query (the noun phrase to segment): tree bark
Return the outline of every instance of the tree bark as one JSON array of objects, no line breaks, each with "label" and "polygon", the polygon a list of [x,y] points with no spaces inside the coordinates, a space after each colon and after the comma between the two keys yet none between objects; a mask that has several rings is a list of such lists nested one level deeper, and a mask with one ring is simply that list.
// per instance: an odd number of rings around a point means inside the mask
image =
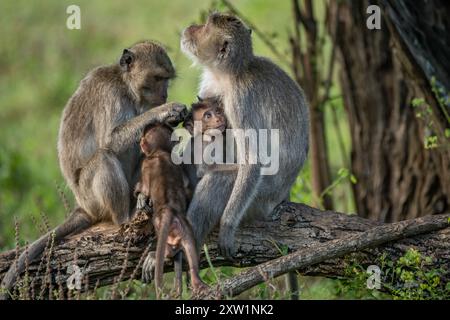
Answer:
[{"label": "tree bark", "polygon": [[[440,1],[427,2],[423,1],[365,1],[330,1],[331,18],[338,20],[340,30],[336,38],[341,66],[341,83],[345,107],[348,114],[352,141],[351,168],[358,181],[353,188],[358,213],[363,217],[379,221],[392,222],[447,211],[450,203],[450,160],[447,140],[441,140],[438,148],[424,149],[424,137],[431,131],[442,132],[448,123],[436,101],[429,82],[420,66],[428,63],[441,74],[448,68],[447,55],[443,59],[439,50],[447,38],[430,35],[433,29],[448,35],[448,21],[434,17],[436,12],[449,12]],[[411,105],[413,98],[424,98],[433,110],[434,125],[430,130],[429,123],[417,118],[417,111]],[[367,7],[371,4],[378,4],[383,8],[381,30],[370,30],[366,27]],[[429,51],[410,50],[412,43],[418,43],[419,47],[429,48]],[[415,23],[414,29],[408,28]],[[448,83],[442,79],[441,84]],[[444,60],[447,66],[441,65]],[[427,22],[429,27],[423,27]]]},{"label": "tree bark", "polygon": [[[155,249],[155,240],[146,214],[140,214],[130,224],[117,228],[107,225],[96,226],[77,236],[68,239],[53,247],[50,258],[44,257],[38,274],[40,260],[30,262],[26,273],[33,279],[33,286],[36,292],[42,292],[42,283],[51,283],[52,288],[66,287],[66,282],[70,275],[67,271],[75,265],[80,267],[83,275],[82,290],[110,284],[132,278],[140,278],[142,257],[147,247]],[[217,232],[212,235],[208,248],[212,263],[216,267],[221,266],[252,267],[281,256],[279,249],[288,248],[289,253],[299,250],[312,253],[320,246],[333,245],[330,241],[353,235],[357,235],[382,224],[358,217],[330,211],[323,211],[300,204],[286,203],[277,208],[272,221],[258,222],[250,226],[243,226],[236,235],[237,254],[234,261],[227,261],[218,255],[216,243]],[[447,268],[450,264],[450,227],[440,230],[389,243],[373,248],[369,248],[337,258],[329,259],[322,262],[302,267],[299,272],[305,275],[313,275],[329,277],[343,277],[347,266],[354,260],[364,266],[377,263],[377,259],[385,252],[391,260],[396,260],[410,248],[414,248],[423,254],[433,258],[433,268]],[[15,250],[0,254],[0,279],[13,263],[16,256]],[[203,256],[200,263],[203,268],[209,266]],[[442,215],[429,218],[442,219]],[[169,265],[167,270],[171,270]]]},{"label": "tree bark", "polygon": [[235,296],[253,287],[258,284],[288,272],[306,268],[326,260],[339,257],[351,252],[359,251],[370,247],[374,247],[388,242],[449,227],[448,217],[444,215],[436,216],[414,219],[375,227],[363,232],[318,244],[313,250],[307,249],[303,249],[282,257],[269,261],[247,270],[234,277],[227,279],[216,288],[202,294],[203,297],[212,297],[223,298],[227,296]]}]

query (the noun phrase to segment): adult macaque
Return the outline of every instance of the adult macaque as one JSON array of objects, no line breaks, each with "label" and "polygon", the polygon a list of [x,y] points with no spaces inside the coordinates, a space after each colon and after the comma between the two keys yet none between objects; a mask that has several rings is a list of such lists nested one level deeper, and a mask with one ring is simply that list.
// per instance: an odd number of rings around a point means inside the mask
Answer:
[{"label": "adult macaque", "polygon": [[[230,257],[235,254],[235,234],[238,227],[243,220],[251,221],[257,218],[268,218],[278,204],[289,198],[289,192],[306,158],[308,149],[308,106],[302,90],[283,70],[266,58],[255,56],[252,49],[251,32],[238,18],[225,14],[215,13],[210,15],[205,25],[192,25],[183,31],[181,42],[182,50],[199,65],[204,68],[199,93],[202,98],[219,97],[223,103],[226,118],[231,129],[279,129],[280,142],[276,144],[279,148],[279,171],[271,175],[261,173],[264,168],[260,160],[255,164],[248,163],[239,165],[236,175],[215,171],[206,173],[198,183],[188,210],[188,218],[191,222],[198,246],[204,242],[205,238],[216,225],[220,223],[218,247],[223,256]],[[244,144],[237,143],[237,156],[241,159],[248,159],[250,155]]]},{"label": "adult macaque", "polygon": [[[181,246],[189,264],[190,278],[194,294],[207,287],[199,277],[199,259],[191,227],[185,215],[191,196],[188,180],[183,171],[182,167],[173,163],[171,159],[173,144],[171,140],[172,129],[166,125],[155,125],[147,128],[140,142],[141,149],[145,156],[142,164],[141,179],[134,192],[146,197],[152,201],[153,214],[152,221],[158,236],[156,254],[150,253],[150,259],[154,259],[155,275],[155,286],[158,298],[161,298],[164,260],[172,255],[173,249]],[[175,259],[176,285],[176,293],[181,296],[181,263],[180,259]],[[144,273],[150,271],[144,269]]]},{"label": "adult macaque", "polygon": [[[52,232],[56,242],[68,235],[78,233],[97,222],[110,221],[119,225],[129,220],[134,206],[130,186],[134,186],[139,174],[140,153],[137,143],[145,126],[166,121],[177,122],[185,117],[186,109],[184,105],[173,103],[166,104],[168,83],[176,75],[172,64],[164,48],[154,42],[144,41],[124,50],[119,62],[112,65],[99,67],[88,73],[68,102],[63,112],[58,139],[58,154],[61,170],[68,185],[75,195],[77,206],[67,219],[60,225],[33,243],[28,249],[28,260],[33,260],[42,253]],[[11,267],[2,281],[1,287],[5,292],[2,298],[7,298],[18,276],[24,269],[26,257],[24,252]]]}]

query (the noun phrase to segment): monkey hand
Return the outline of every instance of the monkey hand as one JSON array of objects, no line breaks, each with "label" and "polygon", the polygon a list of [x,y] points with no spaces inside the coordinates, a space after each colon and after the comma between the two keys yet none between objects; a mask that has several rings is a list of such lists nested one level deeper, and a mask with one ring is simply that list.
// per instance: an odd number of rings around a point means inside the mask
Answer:
[{"label": "monkey hand", "polygon": [[151,251],[153,252],[149,252],[149,253],[145,259],[142,268],[142,281],[145,283],[149,283],[153,280],[155,267],[156,263],[156,257],[155,259],[156,251]]},{"label": "monkey hand", "polygon": [[225,225],[221,225],[219,230],[218,247],[220,255],[232,261],[232,257],[236,254],[236,249],[234,244],[235,238],[234,232],[232,228]]},{"label": "monkey hand", "polygon": [[137,201],[136,206],[137,210],[145,212],[147,214],[152,214],[153,212],[152,200],[144,194],[142,193],[138,193],[137,196]]},{"label": "monkey hand", "polygon": [[184,104],[174,103],[168,103],[167,106],[167,111],[164,115],[164,120],[162,120],[171,126],[175,126],[177,125],[185,119],[188,113],[186,106]]}]

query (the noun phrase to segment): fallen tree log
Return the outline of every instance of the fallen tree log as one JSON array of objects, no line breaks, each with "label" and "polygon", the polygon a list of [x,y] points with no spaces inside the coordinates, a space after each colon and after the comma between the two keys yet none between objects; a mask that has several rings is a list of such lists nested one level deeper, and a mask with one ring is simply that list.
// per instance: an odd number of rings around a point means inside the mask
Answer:
[{"label": "fallen tree log", "polygon": [[[27,272],[36,291],[43,293],[44,289],[62,287],[67,289],[66,283],[74,269],[74,265],[80,268],[82,276],[82,286],[81,291],[107,285],[132,278],[140,279],[140,267],[144,251],[153,250],[156,243],[146,215],[141,213],[130,223],[119,228],[108,225],[98,225],[79,235],[69,238],[47,250],[47,255],[35,261],[30,261]],[[355,236],[382,224],[355,216],[335,212],[318,210],[302,204],[284,203],[277,208],[272,221],[257,222],[249,226],[242,226],[236,236],[237,253],[233,261],[227,261],[218,255],[216,244],[217,232],[211,236],[208,247],[209,255],[214,266],[252,267],[282,256],[279,250],[291,252],[298,251],[314,253],[317,247],[326,247],[328,242],[353,235]],[[390,242],[374,247],[367,247],[355,252],[358,248],[350,248],[340,252],[342,257],[329,259],[322,255],[320,263],[313,262],[301,266],[300,273],[306,275],[315,275],[334,278],[345,276],[345,271],[351,261],[357,261],[361,265],[376,264],[381,255],[386,254],[391,260],[396,260],[410,248],[414,248],[424,255],[432,258],[432,268],[442,268],[447,271],[450,264],[450,230],[448,222],[450,215],[428,216],[426,221],[435,227],[416,228],[416,233],[401,232]],[[0,279],[14,262],[15,258],[23,249],[0,253]],[[201,262],[201,267],[209,267],[203,255]],[[443,281],[450,281],[448,271]],[[418,221],[412,221],[412,226],[417,226]],[[404,235],[409,238],[401,239]]]},{"label": "fallen tree log", "polygon": [[264,263],[248,269],[238,275],[226,280],[218,285],[214,288],[202,293],[202,297],[215,297],[219,299],[236,296],[245,291],[265,281],[292,271],[303,269],[329,259],[337,258],[347,253],[363,250],[371,247],[375,247],[388,242],[405,238],[446,228],[449,226],[449,217],[440,215],[442,216],[431,216],[388,224],[375,227],[363,232],[347,236],[318,244],[311,250],[310,248],[298,250],[292,253]]}]

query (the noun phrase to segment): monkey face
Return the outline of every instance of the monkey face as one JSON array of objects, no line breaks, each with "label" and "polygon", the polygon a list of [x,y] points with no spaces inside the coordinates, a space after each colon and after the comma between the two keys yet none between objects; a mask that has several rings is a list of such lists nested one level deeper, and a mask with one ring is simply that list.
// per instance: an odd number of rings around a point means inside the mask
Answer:
[{"label": "monkey face", "polygon": [[223,105],[218,97],[212,97],[205,99],[199,99],[199,102],[192,104],[192,111],[189,117],[185,120],[184,127],[192,134],[194,134],[194,121],[202,121],[202,133],[210,129],[216,129],[222,132],[226,130],[227,125],[227,121],[224,112]]},{"label": "monkey face", "polygon": [[197,110],[199,111],[194,114],[194,119],[198,119],[198,121],[202,121],[202,128],[203,132],[212,129],[217,129],[224,133],[226,126],[226,120],[222,109],[218,107],[212,107],[201,110]]},{"label": "monkey face", "polygon": [[[238,18],[226,14],[214,13],[209,16],[205,25],[192,25],[184,30],[181,39],[181,47],[183,51],[195,61],[207,66],[220,68],[223,67],[229,67],[233,64],[239,64],[246,60],[246,57],[252,55],[251,32]],[[238,57],[240,61],[236,60]]]},{"label": "monkey face", "polygon": [[166,103],[168,95],[169,78],[164,76],[159,75],[155,75],[151,72],[142,83],[139,90],[140,94],[141,101],[150,108],[158,106]]},{"label": "monkey face", "polygon": [[169,82],[175,75],[175,72],[172,63],[165,50],[159,45],[153,42],[141,42],[129,49],[125,49],[121,58],[120,63],[122,69],[126,75],[126,79],[130,82],[130,86],[142,105],[150,108],[164,104],[167,100],[167,93]]}]

